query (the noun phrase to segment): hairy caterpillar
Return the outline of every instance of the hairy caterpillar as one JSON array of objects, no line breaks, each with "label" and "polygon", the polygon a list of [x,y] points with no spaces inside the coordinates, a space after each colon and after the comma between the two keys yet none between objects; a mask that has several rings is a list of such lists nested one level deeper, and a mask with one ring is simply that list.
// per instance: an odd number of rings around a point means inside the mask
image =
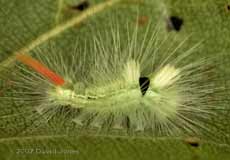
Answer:
[{"label": "hairy caterpillar", "polygon": [[[118,28],[108,32],[109,38],[102,35],[95,36],[91,41],[92,46],[88,49],[79,45],[72,53],[54,52],[41,53],[43,50],[36,49],[33,53],[34,58],[19,53],[17,58],[20,62],[16,66],[8,78],[11,82],[13,86],[1,96],[1,99],[19,102],[33,110],[38,114],[45,116],[49,121],[58,112],[60,107],[70,108],[75,111],[72,120],[77,126],[90,129],[95,128],[102,131],[124,130],[133,133],[147,133],[152,136],[170,136],[193,135],[200,136],[212,133],[211,121],[217,114],[218,107],[215,94],[221,89],[215,85],[215,76],[213,70],[209,65],[205,58],[194,61],[191,60],[192,54],[198,45],[196,45],[182,53],[178,53],[178,51],[186,40],[175,47],[167,48],[163,53],[159,51],[163,46],[168,37],[159,42],[157,38],[157,29],[152,34],[149,28],[141,39],[141,41],[138,37],[138,28],[136,28],[131,35],[128,33],[124,41]],[[143,83],[140,80],[146,77]]]}]

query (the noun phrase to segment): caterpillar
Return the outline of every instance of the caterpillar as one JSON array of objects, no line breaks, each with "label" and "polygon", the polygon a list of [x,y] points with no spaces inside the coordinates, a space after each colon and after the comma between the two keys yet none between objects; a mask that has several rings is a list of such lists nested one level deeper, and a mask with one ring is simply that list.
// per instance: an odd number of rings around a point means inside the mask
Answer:
[{"label": "caterpillar", "polygon": [[[101,34],[93,36],[90,40],[90,46],[87,50],[84,45],[77,45],[76,49],[69,53],[59,52],[53,48],[56,46],[51,47],[54,51],[39,49],[33,51],[31,56],[24,53],[18,53],[17,58],[17,65],[8,73],[7,80],[11,81],[12,87],[6,90],[0,98],[22,104],[34,111],[38,114],[46,117],[48,121],[57,114],[60,108],[70,108],[73,113],[71,120],[74,124],[80,127],[89,129],[93,128],[100,131],[108,133],[111,131],[123,131],[135,134],[147,134],[153,137],[158,136],[177,136],[190,135],[199,136],[212,134],[213,123],[212,122],[213,117],[218,116],[218,96],[215,95],[220,91],[220,87],[216,85],[215,67],[211,67],[211,61],[205,57],[193,60],[194,54],[200,43],[182,52],[178,52],[186,41],[186,39],[175,47],[173,41],[170,48],[164,48],[165,41],[171,41],[167,36],[164,40],[158,41],[158,32],[157,28],[153,31],[147,27],[145,35],[139,38],[139,29],[135,28],[131,35],[129,32],[124,38],[118,28],[109,30],[105,35]],[[163,52],[159,52],[162,48]]]}]

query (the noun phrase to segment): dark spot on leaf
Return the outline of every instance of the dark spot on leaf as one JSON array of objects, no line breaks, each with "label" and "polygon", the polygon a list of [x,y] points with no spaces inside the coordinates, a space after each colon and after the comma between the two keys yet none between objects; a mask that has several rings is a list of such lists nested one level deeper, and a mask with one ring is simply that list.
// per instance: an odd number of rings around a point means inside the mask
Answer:
[{"label": "dark spot on leaf", "polygon": [[199,143],[197,142],[193,142],[188,144],[190,144],[190,145],[194,147],[198,147],[199,145]]},{"label": "dark spot on leaf", "polygon": [[140,77],[139,79],[139,83],[142,95],[144,96],[149,87],[150,83],[150,81],[148,77]]},{"label": "dark spot on leaf", "polygon": [[127,128],[130,128],[130,118],[127,116],[125,119],[126,124]]},{"label": "dark spot on leaf", "polygon": [[138,16],[137,21],[138,25],[142,26],[148,23],[148,18],[149,20],[148,16]]},{"label": "dark spot on leaf", "polygon": [[200,140],[198,138],[192,137],[188,137],[190,138],[185,139],[185,143],[186,143],[193,147],[199,147],[200,143]]},{"label": "dark spot on leaf", "polygon": [[225,5],[227,6],[225,7],[227,12],[229,12],[230,10],[230,4],[227,4],[229,5]]},{"label": "dark spot on leaf", "polygon": [[76,5],[74,5],[70,6],[71,9],[76,10],[83,11],[89,7],[90,5],[88,1],[82,1],[82,2]]},{"label": "dark spot on leaf", "polygon": [[183,24],[183,19],[179,17],[175,16],[171,16],[171,18],[170,16],[167,23],[167,27],[169,31],[173,30],[177,31],[181,31],[180,30]]}]

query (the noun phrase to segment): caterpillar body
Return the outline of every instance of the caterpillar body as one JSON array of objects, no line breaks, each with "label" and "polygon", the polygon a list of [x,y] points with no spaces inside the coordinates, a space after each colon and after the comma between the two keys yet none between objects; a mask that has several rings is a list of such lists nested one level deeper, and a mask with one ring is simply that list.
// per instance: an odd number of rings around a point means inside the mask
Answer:
[{"label": "caterpillar body", "polygon": [[200,59],[195,61],[191,61],[191,57],[197,46],[194,46],[183,53],[178,53],[179,49],[184,42],[173,48],[173,50],[164,54],[157,53],[164,43],[158,45],[156,30],[151,34],[149,30],[140,42],[138,39],[138,28],[133,32],[132,36],[128,35],[124,43],[122,42],[119,29],[110,31],[110,41],[106,42],[102,36],[95,36],[91,41],[90,53],[83,48],[78,48],[71,53],[44,53],[44,51],[34,51],[32,56],[23,53],[19,53],[17,58],[18,62],[13,71],[8,78],[12,83],[12,87],[1,96],[1,99],[19,102],[37,112],[37,114],[44,115],[49,120],[58,112],[58,108],[63,107],[70,108],[76,111],[72,118],[72,122],[81,127],[96,128],[101,131],[120,130],[124,130],[133,133],[148,133],[152,136],[168,136],[195,135],[197,136],[212,132],[208,122],[217,115],[216,111],[218,107],[216,104],[215,95],[219,89],[215,84],[215,76],[206,59]]}]

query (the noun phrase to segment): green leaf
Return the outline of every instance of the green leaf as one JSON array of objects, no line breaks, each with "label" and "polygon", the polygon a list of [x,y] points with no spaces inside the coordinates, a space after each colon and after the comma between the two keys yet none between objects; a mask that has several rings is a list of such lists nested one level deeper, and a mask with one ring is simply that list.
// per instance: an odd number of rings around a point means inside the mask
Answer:
[{"label": "green leaf", "polygon": [[[66,123],[68,120],[65,116],[59,117],[51,122],[47,122],[43,116],[34,117],[35,115],[29,108],[20,104],[10,103],[1,99],[0,110],[0,159],[93,159],[97,160],[108,159],[177,159],[228,159],[230,146],[229,90],[229,65],[230,39],[229,25],[230,19],[230,12],[226,7],[227,3],[223,0],[217,1],[210,0],[204,1],[197,0],[193,1],[173,0],[164,1],[158,0],[154,1],[144,0],[95,0],[89,1],[89,8],[83,11],[69,9],[69,6],[78,5],[83,1],[65,0],[41,0],[37,1],[25,0],[0,0],[1,11],[0,12],[0,64],[3,68],[13,66],[16,62],[15,56],[17,53],[28,54],[32,54],[42,48],[48,52],[50,43],[58,44],[53,52],[59,52],[64,54],[76,48],[76,40],[79,46],[83,46],[91,39],[93,34],[102,33],[115,24],[119,26],[125,34],[127,21],[136,27],[137,17],[143,17],[139,20],[141,32],[145,33],[147,27],[150,22],[155,25],[159,25],[159,39],[163,39],[172,34],[176,36],[176,42],[181,42],[187,37],[192,34],[188,41],[182,48],[190,48],[194,44],[203,40],[202,46],[198,49],[194,57],[198,59],[202,56],[210,57],[215,55],[217,63],[213,64],[218,70],[219,84],[223,84],[226,89],[222,96],[224,97],[222,103],[224,110],[219,117],[215,117],[216,121],[221,122],[216,125],[218,129],[212,134],[219,134],[222,130],[225,135],[221,134],[220,140],[202,140],[199,147],[194,147],[185,142],[183,138],[175,138],[165,137],[161,138],[143,137],[99,135],[87,132],[79,133],[79,129],[72,123]],[[170,16],[176,16],[183,19],[183,23],[180,31],[168,31],[167,27]],[[1,77],[6,78],[2,68],[0,70]],[[46,52],[42,52],[40,56],[46,56]],[[168,41],[165,47],[170,46],[170,41]],[[88,49],[94,44],[87,44]],[[0,91],[4,91],[4,86]]]}]

